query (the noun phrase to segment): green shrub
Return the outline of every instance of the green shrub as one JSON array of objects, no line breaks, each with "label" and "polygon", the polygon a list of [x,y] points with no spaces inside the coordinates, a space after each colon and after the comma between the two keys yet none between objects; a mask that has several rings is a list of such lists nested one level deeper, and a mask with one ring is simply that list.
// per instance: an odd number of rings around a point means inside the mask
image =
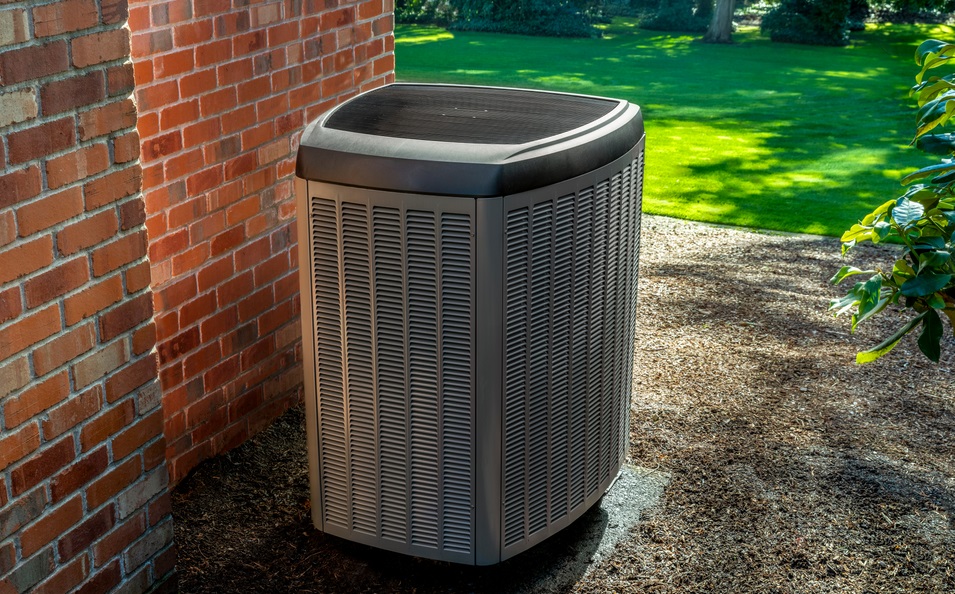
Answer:
[{"label": "green shrub", "polygon": [[451,22],[454,13],[452,7],[447,0],[395,0],[395,18],[398,23],[419,23],[436,24],[445,26]]},{"label": "green shrub", "polygon": [[696,32],[703,32],[707,29],[712,13],[712,2],[705,0],[660,0],[657,8],[641,21],[640,26],[645,29],[667,31]]},{"label": "green shrub", "polygon": [[774,41],[806,44],[839,46],[848,44],[849,38],[848,18],[850,7],[850,0],[781,0],[778,6],[763,17],[761,28]]},{"label": "green shrub", "polygon": [[594,18],[599,13],[599,3],[595,0],[450,0],[456,11],[456,15],[449,28],[460,30],[487,31],[563,37],[587,37],[596,35],[596,30],[593,26]]},{"label": "green shrub", "polygon": [[955,133],[930,133],[949,123],[955,112],[955,75],[926,77],[927,72],[955,58],[955,44],[929,39],[916,50],[916,63],[923,68],[917,76],[913,93],[918,103],[914,144],[921,150],[941,157],[941,163],[923,168],[903,178],[903,185],[914,182],[901,197],[887,201],[842,235],[843,254],[859,243],[867,241],[874,243],[889,240],[902,244],[901,253],[890,269],[863,270],[845,265],[831,280],[837,284],[847,277],[858,275],[872,275],[866,282],[857,282],[844,298],[832,301],[829,308],[837,313],[853,312],[851,326],[853,332],[859,323],[895,304],[915,314],[905,325],[879,345],[857,355],[857,362],[864,363],[874,360],[889,352],[909,332],[921,326],[917,345],[926,357],[936,362],[940,359],[940,343],[944,328],[942,320],[944,315],[955,328],[955,266],[953,236],[955,232]]}]

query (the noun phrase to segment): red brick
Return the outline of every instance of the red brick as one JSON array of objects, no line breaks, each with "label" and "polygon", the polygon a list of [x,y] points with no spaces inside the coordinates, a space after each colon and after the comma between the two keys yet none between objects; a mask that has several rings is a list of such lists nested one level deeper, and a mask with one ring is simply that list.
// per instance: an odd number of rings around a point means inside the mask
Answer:
[{"label": "red brick", "polygon": [[118,229],[118,222],[115,212],[110,209],[83,219],[66,227],[57,233],[57,248],[61,255],[72,255],[84,249],[100,243],[115,236]]},{"label": "red brick", "polygon": [[255,317],[273,305],[273,300],[272,287],[268,286],[250,295],[238,302],[239,321],[243,322],[247,321]]},{"label": "red brick", "polygon": [[202,67],[223,62],[232,58],[232,44],[230,39],[220,39],[201,44],[196,47],[195,53],[196,67]]},{"label": "red brick", "polygon": [[99,317],[100,340],[104,342],[109,341],[148,320],[152,314],[152,298],[150,294],[144,293],[137,297],[126,301]]},{"label": "red brick", "polygon": [[20,293],[20,289],[17,285],[0,292],[0,323],[16,318],[23,311],[23,307]]},{"label": "red brick", "polygon": [[182,125],[196,120],[199,116],[199,102],[196,98],[189,101],[178,103],[162,109],[160,113],[160,129],[165,130],[178,127]]},{"label": "red brick", "polygon": [[7,207],[34,197],[40,193],[41,185],[40,169],[35,165],[20,170],[0,175],[0,209]]},{"label": "red brick", "polygon": [[275,47],[299,40],[300,38],[299,22],[296,19],[276,26],[274,26],[268,29],[268,43],[270,47]]},{"label": "red brick", "polygon": [[48,578],[31,590],[31,594],[58,594],[70,591],[84,580],[89,573],[90,567],[90,562],[88,556],[82,555],[55,572],[52,576]]},{"label": "red brick", "polygon": [[17,358],[0,363],[0,399],[4,398],[10,394],[26,386],[31,380],[32,376],[28,359],[26,356]]},{"label": "red brick", "polygon": [[255,127],[242,132],[241,137],[243,150],[248,150],[265,143],[273,138],[273,122],[267,122]]},{"label": "red brick", "polygon": [[53,510],[46,511],[41,519],[22,531],[20,538],[22,555],[27,558],[55,539],[80,521],[83,516],[83,505],[81,497],[74,497]]},{"label": "red brick", "polygon": [[114,24],[119,24],[125,22],[129,15],[128,3],[127,0],[101,0],[100,3],[102,15],[102,22],[107,25]]},{"label": "red brick", "polygon": [[46,196],[39,200],[24,205],[17,209],[17,217],[20,236],[26,237],[79,215],[83,212],[83,205],[82,188],[74,187],[63,191]]},{"label": "red brick", "polygon": [[43,115],[50,115],[68,111],[100,101],[105,98],[105,79],[102,71],[97,70],[86,74],[47,83],[41,87],[41,107]]},{"label": "red brick", "polygon": [[231,257],[226,257],[207,263],[197,272],[198,290],[202,292],[214,287],[229,277],[233,274],[233,265]]},{"label": "red brick", "polygon": [[221,308],[242,298],[250,294],[254,287],[252,272],[246,272],[224,283],[217,288],[217,298],[219,307]]},{"label": "red brick", "polygon": [[7,51],[0,54],[0,76],[5,85],[12,85],[17,83],[40,78],[66,71],[69,67],[67,45],[63,40],[43,45],[26,47],[17,50]]},{"label": "red brick", "polygon": [[259,123],[269,120],[273,120],[287,114],[289,107],[287,95],[282,95],[259,101],[256,105],[256,112]]},{"label": "red brick", "polygon": [[30,308],[38,307],[80,287],[89,280],[89,270],[86,257],[78,257],[30,279],[24,285],[24,291],[26,299],[26,305]]},{"label": "red brick", "polygon": [[81,140],[87,140],[97,137],[106,135],[116,131],[133,127],[136,123],[136,109],[131,99],[125,99],[86,111],[80,113],[78,131]]},{"label": "red brick", "polygon": [[85,387],[94,381],[116,370],[126,363],[129,358],[126,352],[124,341],[119,340],[80,360],[71,367],[73,374],[75,387],[80,388]]},{"label": "red brick", "polygon": [[95,26],[99,20],[99,16],[95,2],[91,0],[62,0],[62,1],[33,8],[33,15],[36,37],[42,37],[62,34]]},{"label": "red brick", "polygon": [[162,341],[158,346],[158,351],[160,359],[163,363],[179,359],[183,355],[193,350],[199,346],[199,329],[194,327],[180,333],[180,334],[169,340]]},{"label": "red brick", "polygon": [[172,275],[178,276],[194,270],[199,267],[208,260],[209,252],[209,247],[208,243],[203,243],[177,255],[172,258]]},{"label": "red brick", "polygon": [[189,356],[183,361],[183,367],[184,377],[188,379],[200,374],[206,370],[211,368],[220,360],[221,352],[218,342],[212,342]]},{"label": "red brick", "polygon": [[75,144],[75,134],[73,118],[68,117],[9,134],[8,138],[9,158],[11,165],[36,159],[67,149]]},{"label": "red brick", "polygon": [[157,364],[155,355],[149,354],[108,379],[106,383],[106,393],[107,401],[113,402],[125,395],[131,393],[136,389],[144,384],[157,378]]},{"label": "red brick", "polygon": [[[196,149],[191,151],[180,153],[171,157],[164,162],[164,176],[167,181],[175,180],[193,173],[204,166],[201,149]],[[180,226],[174,221],[170,220],[168,224],[171,229]],[[172,213],[170,213],[170,219],[172,218]]]},{"label": "red brick", "polygon": [[162,495],[150,504],[148,508],[149,520],[150,527],[157,524],[162,520],[170,516],[172,511],[171,495],[167,492]]},{"label": "red brick", "polygon": [[110,97],[126,97],[135,89],[135,79],[133,66],[130,62],[109,67],[106,72],[107,76],[107,95]]},{"label": "red brick", "polygon": [[109,455],[105,446],[78,460],[51,479],[50,485],[52,496],[54,502],[64,499],[75,492],[105,471],[109,462]]},{"label": "red brick", "polygon": [[105,440],[110,436],[129,424],[134,417],[135,412],[133,399],[128,399],[119,404],[114,406],[83,425],[80,436],[81,444],[83,451],[88,451]]},{"label": "red brick", "polygon": [[145,58],[163,52],[169,51],[173,47],[173,43],[171,31],[167,29],[162,29],[157,31],[147,32],[136,31],[132,33],[131,38],[130,53],[133,58]]},{"label": "red brick", "polygon": [[108,534],[100,541],[93,546],[93,556],[96,566],[102,565],[119,554],[129,545],[144,533],[146,527],[145,514],[141,513],[128,519]]},{"label": "red brick", "polygon": [[232,356],[207,372],[203,376],[204,387],[208,391],[214,390],[238,375],[239,369],[239,356]]},{"label": "red brick", "polygon": [[237,97],[235,87],[228,86],[207,94],[200,97],[200,112],[203,117],[207,117],[233,109],[237,104]]},{"label": "red brick", "polygon": [[122,280],[120,275],[113,275],[64,300],[64,312],[67,325],[72,325],[119,301],[123,298]]},{"label": "red brick", "polygon": [[181,135],[177,130],[161,136],[144,140],[142,150],[144,161],[148,161],[177,152],[182,149],[182,140]]},{"label": "red brick", "polygon": [[50,306],[29,316],[21,318],[0,330],[0,361],[20,352],[58,332],[61,328],[59,309],[55,303]]},{"label": "red brick", "polygon": [[93,266],[93,274],[98,277],[145,256],[146,246],[146,240],[145,233],[141,231],[123,237],[92,252]]},{"label": "red brick", "polygon": [[38,375],[42,376],[65,363],[92,349],[95,342],[95,334],[92,324],[87,324],[62,335],[35,350],[33,354],[34,366]]},{"label": "red brick", "polygon": [[81,394],[72,396],[64,403],[49,411],[42,424],[44,439],[51,440],[68,431],[84,420],[88,419],[101,409],[102,401],[102,390],[100,386],[96,386]]},{"label": "red brick", "polygon": [[[220,127],[217,119],[211,118],[187,125],[183,128],[182,132],[184,148],[190,148],[199,145],[203,145],[209,142],[214,141],[218,138]],[[200,157],[198,166],[202,166],[202,162]],[[185,176],[185,173],[180,174]]]},{"label": "red brick", "polygon": [[258,332],[260,336],[264,336],[272,332],[283,325],[295,318],[291,302],[287,301],[274,307],[260,316],[258,323]]},{"label": "red brick", "polygon": [[182,228],[177,231],[154,240],[149,245],[149,260],[155,263],[170,258],[173,254],[183,251],[188,245],[189,240],[188,233],[188,229]]},{"label": "red brick", "polygon": [[132,161],[140,157],[140,141],[138,133],[135,130],[122,136],[113,139],[114,155],[114,163],[124,163]]},{"label": "red brick", "polygon": [[0,247],[7,245],[15,240],[17,235],[16,223],[12,209],[7,209],[0,212]]},{"label": "red brick", "polygon": [[[156,82],[147,86],[138,86],[136,90],[137,104],[141,112],[156,109],[173,102],[179,99],[178,90],[178,83],[174,79],[162,82]],[[139,130],[142,135],[147,138],[152,136],[147,129],[142,126],[142,118],[140,118]],[[146,151],[144,146],[144,154],[148,154]]]},{"label": "red brick", "polygon": [[187,191],[192,195],[198,195],[213,188],[222,183],[222,166],[215,166],[213,167],[208,167],[188,177],[186,180]]},{"label": "red brick", "polygon": [[185,50],[163,54],[153,59],[154,67],[154,75],[157,79],[175,76],[191,71],[194,67],[194,51],[190,48]]},{"label": "red brick", "polygon": [[159,377],[163,390],[168,390],[176,386],[182,382],[183,378],[183,370],[181,362],[177,361],[168,364],[160,370]]},{"label": "red brick", "polygon": [[42,451],[34,455],[11,471],[11,486],[14,496],[20,495],[58,471],[69,463],[75,458],[73,436],[67,436],[60,441],[48,447]]},{"label": "red brick", "polygon": [[140,456],[134,456],[110,470],[97,479],[86,489],[87,503],[88,507],[94,508],[104,503],[134,482],[143,473]]},{"label": "red brick", "polygon": [[78,68],[125,58],[129,52],[129,40],[126,30],[119,28],[74,38],[71,42],[73,65]]},{"label": "red brick", "polygon": [[17,462],[33,452],[39,447],[40,441],[40,432],[37,423],[31,423],[14,432],[4,431],[5,437],[0,437],[0,470],[3,470],[13,463]]},{"label": "red brick", "polygon": [[150,281],[150,270],[148,262],[143,262],[140,264],[132,267],[125,272],[126,277],[127,289],[131,295],[147,287]]},{"label": "red brick", "polygon": [[120,561],[116,560],[97,573],[92,575],[74,594],[99,594],[111,591],[121,581],[121,574]]},{"label": "red brick", "polygon": [[122,198],[136,194],[141,190],[142,179],[139,167],[127,167],[127,168],[111,173],[86,183],[84,187],[86,209],[91,211]]},{"label": "red brick", "polygon": [[[82,551],[86,550],[91,544],[113,527],[114,523],[114,505],[109,505],[84,521],[78,526],[61,538],[58,543],[58,548],[61,561],[71,559]],[[88,501],[87,505],[91,508],[98,506],[93,504]]]},{"label": "red brick", "polygon": [[133,199],[125,202],[121,204],[119,209],[120,213],[120,227],[124,232],[141,226],[145,221],[144,201],[137,199]]},{"label": "red brick", "polygon": [[210,41],[213,37],[213,19],[204,19],[174,26],[173,35],[174,44],[178,47],[182,47],[200,45]]},{"label": "red brick", "polygon": [[[16,564],[16,552],[13,541],[9,541],[4,545],[0,546],[0,574],[5,574],[12,570]],[[6,495],[5,486],[0,479],[0,506],[6,505]]]},{"label": "red brick", "polygon": [[231,111],[230,116],[222,118],[221,122],[222,132],[225,135],[229,135],[246,128],[255,121],[254,105],[248,105]]},{"label": "red brick", "polygon": [[140,355],[149,351],[155,346],[156,340],[156,328],[154,323],[151,323],[135,331],[132,338],[133,355]]},{"label": "red brick", "polygon": [[200,328],[200,334],[202,342],[207,342],[224,334],[235,327],[238,322],[237,307],[229,307],[231,308],[221,310],[211,317],[201,323]]},{"label": "red brick", "polygon": [[252,77],[253,74],[252,59],[245,59],[222,65],[217,67],[217,74],[218,82],[221,87],[237,84]]},{"label": "red brick", "polygon": [[251,268],[267,259],[271,255],[270,245],[270,241],[268,237],[264,237],[254,241],[235,252],[235,264],[237,270],[243,270]]},{"label": "red brick", "polygon": [[40,413],[67,398],[70,391],[68,373],[64,371],[57,375],[35,384],[18,396],[7,400],[4,407],[5,424],[6,428],[14,428]]},{"label": "red brick", "polygon": [[114,460],[124,458],[152,439],[162,434],[163,426],[163,410],[159,408],[127,429],[112,438]]}]

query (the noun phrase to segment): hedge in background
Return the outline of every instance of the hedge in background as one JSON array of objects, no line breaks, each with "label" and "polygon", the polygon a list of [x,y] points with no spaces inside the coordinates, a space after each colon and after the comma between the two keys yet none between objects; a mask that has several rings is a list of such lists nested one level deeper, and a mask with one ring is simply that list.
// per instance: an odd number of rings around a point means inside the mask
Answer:
[{"label": "hedge in background", "polygon": [[782,0],[777,7],[763,17],[761,28],[764,33],[768,33],[772,41],[807,44],[836,46],[847,45],[849,40],[849,29],[848,20],[850,8],[850,0]]},{"label": "hedge in background", "polygon": [[713,7],[713,0],[660,0],[658,7],[639,24],[643,28],[653,30],[694,32],[705,32],[712,17]]},{"label": "hedge in background", "polygon": [[596,0],[450,0],[450,4],[454,7],[456,13],[450,28],[460,30],[486,31],[562,37],[589,37],[595,35],[594,18],[599,9],[600,2]]}]

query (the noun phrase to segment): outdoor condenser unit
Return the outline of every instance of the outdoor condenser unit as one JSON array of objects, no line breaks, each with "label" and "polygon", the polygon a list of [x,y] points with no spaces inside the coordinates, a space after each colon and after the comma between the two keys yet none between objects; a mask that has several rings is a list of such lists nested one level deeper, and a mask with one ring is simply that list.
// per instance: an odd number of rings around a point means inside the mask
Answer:
[{"label": "outdoor condenser unit", "polygon": [[540,91],[444,85],[394,84],[359,95],[322,115],[303,132],[297,165],[304,367],[313,521],[325,533],[389,550],[458,563],[488,565],[507,559],[566,527],[600,499],[615,478],[627,454],[638,261],[644,137],[640,108],[625,101]]}]

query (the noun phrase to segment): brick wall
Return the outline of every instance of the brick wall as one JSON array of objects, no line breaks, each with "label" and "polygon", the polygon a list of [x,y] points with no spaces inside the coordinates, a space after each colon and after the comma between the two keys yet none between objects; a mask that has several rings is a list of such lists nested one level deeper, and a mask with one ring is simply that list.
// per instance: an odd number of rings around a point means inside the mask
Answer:
[{"label": "brick wall", "polygon": [[131,96],[133,85],[125,0],[6,0],[0,7],[0,263],[0,592],[67,592],[103,592],[118,586],[138,593],[170,576],[174,557],[157,368],[147,252],[136,112]]},{"label": "brick wall", "polygon": [[293,184],[295,150],[302,126],[332,105],[354,94],[393,80],[392,0],[172,0],[167,2],[130,0],[129,17],[141,140],[145,204],[169,465],[174,484],[200,461],[234,447],[265,426],[300,397],[301,381],[299,310]]}]

